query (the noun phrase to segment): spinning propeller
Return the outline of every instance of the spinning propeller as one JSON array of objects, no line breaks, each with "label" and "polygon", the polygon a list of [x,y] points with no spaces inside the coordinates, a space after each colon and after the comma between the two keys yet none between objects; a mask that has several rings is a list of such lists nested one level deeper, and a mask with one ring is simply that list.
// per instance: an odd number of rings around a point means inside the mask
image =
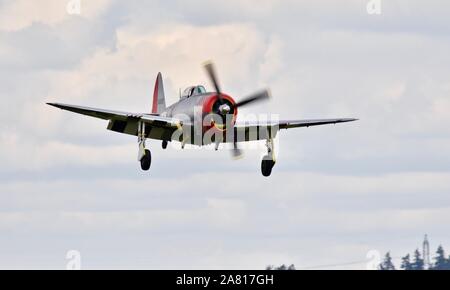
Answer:
[{"label": "spinning propeller", "polygon": [[[270,91],[266,89],[255,93],[243,99],[235,104],[233,104],[224,100],[220,86],[218,80],[214,64],[211,62],[205,63],[205,69],[211,82],[212,83],[217,94],[220,105],[218,109],[218,114],[220,114],[225,121],[227,116],[230,112],[234,112],[237,108],[246,106],[250,104],[255,103],[266,100],[270,98]],[[233,144],[233,149],[232,153],[234,158],[238,158],[242,156],[242,152],[238,147],[236,139]]]}]

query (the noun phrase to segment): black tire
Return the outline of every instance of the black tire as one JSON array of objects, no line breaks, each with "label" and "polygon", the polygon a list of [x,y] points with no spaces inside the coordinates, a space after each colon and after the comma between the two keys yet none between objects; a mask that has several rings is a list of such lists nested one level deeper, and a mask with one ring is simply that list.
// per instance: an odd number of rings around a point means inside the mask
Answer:
[{"label": "black tire", "polygon": [[162,141],[162,148],[165,149],[166,149],[168,145],[168,141]]},{"label": "black tire", "polygon": [[148,171],[150,169],[151,163],[151,154],[150,150],[147,149],[146,148],[144,157],[142,158],[140,162],[141,162],[141,169],[145,171]]},{"label": "black tire", "polygon": [[263,176],[268,177],[271,175],[272,169],[275,163],[274,161],[270,160],[262,160],[261,165],[261,172]]}]

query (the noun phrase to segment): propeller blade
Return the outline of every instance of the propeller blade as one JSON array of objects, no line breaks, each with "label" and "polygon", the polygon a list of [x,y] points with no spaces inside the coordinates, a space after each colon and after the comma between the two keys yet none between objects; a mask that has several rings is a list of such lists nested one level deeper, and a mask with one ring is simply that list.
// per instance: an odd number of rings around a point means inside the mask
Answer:
[{"label": "propeller blade", "polygon": [[215,89],[215,90],[219,95],[220,98],[221,91],[216,72],[214,65],[212,62],[207,62],[204,66],[209,78]]},{"label": "propeller blade", "polygon": [[266,89],[266,90],[261,91],[254,94],[236,103],[235,107],[242,107],[247,105],[251,103],[258,102],[269,99],[270,97],[270,91]]}]

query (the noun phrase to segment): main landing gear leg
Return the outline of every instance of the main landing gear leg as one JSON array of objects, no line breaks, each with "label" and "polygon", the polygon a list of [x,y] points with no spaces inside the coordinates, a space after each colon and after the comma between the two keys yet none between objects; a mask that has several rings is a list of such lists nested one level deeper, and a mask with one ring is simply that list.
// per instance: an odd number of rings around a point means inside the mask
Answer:
[{"label": "main landing gear leg", "polygon": [[268,177],[272,174],[272,170],[276,162],[275,158],[273,140],[274,139],[270,138],[266,141],[267,152],[268,151],[267,155],[264,156],[262,161],[261,164],[261,171],[263,176]]},{"label": "main landing gear leg", "polygon": [[150,150],[146,149],[145,142],[145,123],[143,122],[139,122],[138,125],[138,140],[139,146],[138,157],[138,161],[140,162],[142,170],[147,171],[150,169],[151,163],[151,154]]}]

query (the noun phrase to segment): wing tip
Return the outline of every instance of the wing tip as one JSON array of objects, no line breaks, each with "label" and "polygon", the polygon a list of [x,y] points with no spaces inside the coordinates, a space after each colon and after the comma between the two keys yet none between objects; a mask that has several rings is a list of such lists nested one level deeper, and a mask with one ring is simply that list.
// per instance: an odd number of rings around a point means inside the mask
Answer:
[{"label": "wing tip", "polygon": [[61,110],[61,104],[57,103],[47,102],[46,104],[53,107],[60,108]]},{"label": "wing tip", "polygon": [[356,118],[345,118],[347,119],[342,119],[342,122],[350,122],[357,121],[360,119]]}]

